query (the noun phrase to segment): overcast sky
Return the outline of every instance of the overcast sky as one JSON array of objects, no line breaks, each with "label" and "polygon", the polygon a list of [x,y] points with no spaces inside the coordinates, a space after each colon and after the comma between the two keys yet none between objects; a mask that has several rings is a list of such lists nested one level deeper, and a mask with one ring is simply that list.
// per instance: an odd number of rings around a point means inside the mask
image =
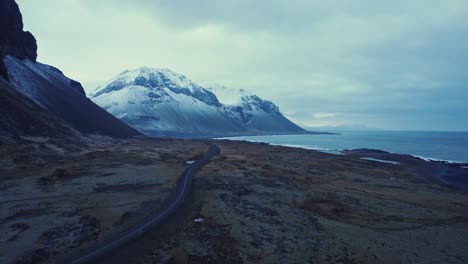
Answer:
[{"label": "overcast sky", "polygon": [[169,68],[196,81],[214,82],[236,88],[245,88],[266,99],[274,101],[287,116],[300,124],[310,126],[354,125],[396,130],[468,130],[468,0],[447,0],[443,1],[417,0],[410,1],[340,0],[315,1],[311,0],[196,0],[17,0],[23,13],[25,28],[33,32],[39,44],[39,61],[56,66],[69,76],[78,80],[88,89],[92,89],[125,70],[145,66]]}]

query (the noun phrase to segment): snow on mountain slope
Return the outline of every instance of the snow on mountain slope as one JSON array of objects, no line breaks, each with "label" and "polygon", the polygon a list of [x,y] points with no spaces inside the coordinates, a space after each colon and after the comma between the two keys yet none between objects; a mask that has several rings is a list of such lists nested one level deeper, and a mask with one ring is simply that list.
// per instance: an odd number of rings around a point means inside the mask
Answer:
[{"label": "snow on mountain slope", "polygon": [[206,83],[208,84],[202,84],[202,85],[215,94],[220,102],[225,105],[240,105],[242,102],[242,98],[250,95],[254,95],[252,93],[244,89],[236,89],[217,84],[210,84]]},{"label": "snow on mountain slope", "polygon": [[221,102],[225,104],[224,106],[225,112],[233,118],[244,124],[251,131],[258,133],[272,132],[283,133],[302,133],[304,130],[283,116],[278,107],[273,102],[262,99],[250,92],[244,89],[235,89],[215,84],[206,88],[216,94]]},{"label": "snow on mountain slope", "polygon": [[90,94],[91,97],[97,97],[104,94],[120,90],[133,85],[146,87],[154,91],[166,88],[177,94],[184,94],[188,96],[191,96],[209,105],[220,106],[221,104],[213,93],[205,89],[199,85],[193,82],[186,77],[175,73],[168,69],[155,69],[147,67],[143,67],[135,70],[128,70],[121,73],[117,77]]},{"label": "snow on mountain slope", "polygon": [[128,124],[147,134],[157,135],[162,131],[169,133],[209,133],[212,131],[226,132],[233,131],[238,131],[242,129],[224,115],[219,108],[207,104],[190,96],[180,93],[178,94],[167,88],[148,89],[147,87],[135,85],[130,85],[123,89],[98,95],[93,99],[96,103]]},{"label": "snow on mountain slope", "polygon": [[214,86],[206,88],[168,69],[157,69],[144,67],[135,70],[125,71],[109,82],[95,90],[91,95],[93,101],[128,124],[149,135],[175,135],[179,136],[222,135],[231,135],[255,133],[277,133],[300,132],[304,131],[282,116],[277,107],[269,101],[265,101],[246,91],[227,88],[223,86]]},{"label": "snow on mountain slope", "polygon": [[221,104],[213,93],[205,89],[182,75],[178,75],[167,69],[153,69],[145,67],[121,73],[113,80],[95,91],[93,101],[128,124],[147,134],[158,135],[162,133],[169,134],[208,134],[213,132],[220,133],[227,133],[233,131],[244,131],[243,127],[225,115],[221,108]]}]

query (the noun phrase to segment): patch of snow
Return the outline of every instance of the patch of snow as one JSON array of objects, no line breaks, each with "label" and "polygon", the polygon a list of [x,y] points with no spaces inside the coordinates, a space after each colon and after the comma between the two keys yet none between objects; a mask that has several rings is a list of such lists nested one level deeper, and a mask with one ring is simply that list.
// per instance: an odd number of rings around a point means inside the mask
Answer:
[{"label": "patch of snow", "polygon": [[193,220],[195,221],[193,222],[197,222],[200,223],[206,221],[202,218],[197,218]]},{"label": "patch of snow", "polygon": [[254,94],[244,89],[236,89],[217,84],[202,84],[205,88],[214,93],[218,99],[222,104],[229,105],[241,105],[244,98],[245,98]]},{"label": "patch of snow", "polygon": [[392,161],[385,160],[379,159],[368,157],[363,157],[365,158],[360,158],[364,160],[365,160],[378,162],[391,164],[396,165],[402,164],[400,162]]},{"label": "patch of snow", "polygon": [[121,113],[115,116],[120,119],[124,118],[128,116],[128,113]]},{"label": "patch of snow", "polygon": [[[101,94],[91,99],[96,103],[112,114],[124,120],[142,132],[155,130],[162,131],[212,131],[215,126],[224,126],[229,125],[230,120],[227,119],[220,108],[206,104],[192,96],[182,93],[177,93],[166,87],[156,90],[137,85],[128,85],[123,89]],[[213,123],[214,119],[218,123]]]},{"label": "patch of snow", "polygon": [[195,163],[195,161],[189,160],[191,161],[188,161],[185,163],[191,165]]}]

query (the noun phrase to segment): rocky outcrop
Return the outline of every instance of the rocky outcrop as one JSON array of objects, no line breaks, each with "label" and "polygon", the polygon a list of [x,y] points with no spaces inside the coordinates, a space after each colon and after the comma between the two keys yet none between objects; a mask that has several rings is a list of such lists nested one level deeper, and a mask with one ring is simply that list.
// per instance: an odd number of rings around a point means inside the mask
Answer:
[{"label": "rocky outcrop", "polygon": [[[20,59],[28,59],[36,62],[37,54],[37,46],[35,37],[29,32],[23,30],[22,16],[18,6],[14,0],[2,0],[0,3],[0,58],[3,59],[8,54]],[[0,75],[7,79],[9,79],[3,60],[0,63]]]}]

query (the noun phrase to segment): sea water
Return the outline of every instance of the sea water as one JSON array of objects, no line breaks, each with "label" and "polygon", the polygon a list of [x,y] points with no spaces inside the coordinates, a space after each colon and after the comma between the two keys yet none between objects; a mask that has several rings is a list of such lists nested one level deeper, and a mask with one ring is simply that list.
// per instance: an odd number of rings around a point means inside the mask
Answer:
[{"label": "sea water", "polygon": [[349,131],[345,132],[337,132],[337,134],[297,135],[246,136],[244,137],[231,137],[225,139],[238,140],[243,140],[255,142],[263,142],[278,145],[297,147],[312,149],[333,153],[338,153],[344,149],[354,149],[365,148],[382,150],[394,153],[407,154],[427,159],[442,160],[451,162],[468,163],[468,132],[456,132],[402,131]]}]

